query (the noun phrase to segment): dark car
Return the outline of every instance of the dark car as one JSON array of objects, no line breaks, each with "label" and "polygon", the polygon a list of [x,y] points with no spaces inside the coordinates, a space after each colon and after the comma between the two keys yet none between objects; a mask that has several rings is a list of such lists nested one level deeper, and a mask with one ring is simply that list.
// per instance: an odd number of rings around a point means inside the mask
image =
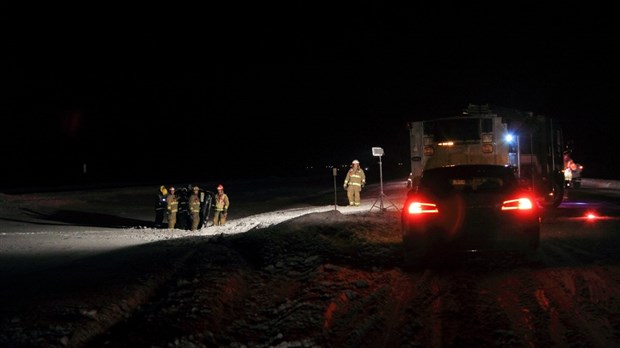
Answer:
[{"label": "dark car", "polygon": [[405,262],[410,264],[429,259],[431,255],[436,256],[450,252],[467,251],[487,251],[508,250],[531,252],[538,248],[540,239],[540,210],[530,192],[520,187],[512,169],[498,165],[456,165],[431,169],[424,171],[417,188],[409,191],[402,213],[402,232]]}]

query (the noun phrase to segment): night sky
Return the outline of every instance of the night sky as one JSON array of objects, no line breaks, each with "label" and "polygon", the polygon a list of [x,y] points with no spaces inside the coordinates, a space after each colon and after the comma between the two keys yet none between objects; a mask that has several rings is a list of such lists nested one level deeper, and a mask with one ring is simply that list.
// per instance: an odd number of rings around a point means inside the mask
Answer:
[{"label": "night sky", "polygon": [[377,165],[370,147],[384,147],[386,175],[402,175],[398,163],[408,160],[407,121],[457,115],[470,103],[498,105],[551,116],[564,122],[565,136],[575,141],[575,158],[587,168],[583,176],[617,178],[619,156],[613,152],[620,95],[615,18],[610,10],[593,4],[557,7],[533,5],[423,5],[393,8],[378,3],[343,5],[292,0],[283,4],[235,4],[201,7],[145,8],[43,8],[3,13],[2,93],[0,107],[6,144],[2,186],[96,180],[198,180],[202,181],[259,176],[300,175],[308,167],[347,164],[355,158],[374,169]]}]

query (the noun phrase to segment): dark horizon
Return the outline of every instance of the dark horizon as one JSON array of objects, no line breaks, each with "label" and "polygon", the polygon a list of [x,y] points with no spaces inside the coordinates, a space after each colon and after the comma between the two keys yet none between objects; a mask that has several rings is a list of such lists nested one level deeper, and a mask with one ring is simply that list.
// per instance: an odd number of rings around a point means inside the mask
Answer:
[{"label": "dark horizon", "polygon": [[574,140],[575,158],[585,166],[584,177],[619,179],[614,130],[609,121],[617,117],[620,104],[618,54],[614,48],[614,19],[604,7],[541,7],[485,5],[442,5],[437,8],[415,5],[396,8],[378,4],[369,8],[334,5],[328,9],[302,1],[280,6],[268,5],[233,8],[221,4],[205,12],[174,8],[164,13],[147,13],[139,9],[107,13],[82,9],[70,15],[56,8],[45,14],[6,11],[6,23],[17,24],[6,41],[0,110],[3,115],[5,140],[10,149],[6,152],[1,186],[80,180],[84,162],[92,180],[146,180],[173,177],[236,177],[297,175],[307,166],[342,165],[354,159],[372,163],[371,148],[377,146],[385,148],[384,165],[396,167],[408,157],[407,122],[459,114],[469,103],[495,105],[546,115],[564,122],[565,138]]}]

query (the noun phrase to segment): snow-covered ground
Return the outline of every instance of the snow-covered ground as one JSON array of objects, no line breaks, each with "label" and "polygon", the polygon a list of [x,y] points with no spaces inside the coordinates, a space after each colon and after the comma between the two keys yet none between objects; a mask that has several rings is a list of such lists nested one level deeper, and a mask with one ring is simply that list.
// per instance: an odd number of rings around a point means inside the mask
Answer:
[{"label": "snow-covered ground", "polygon": [[[207,226],[196,231],[160,229],[153,228],[154,208],[153,203],[158,187],[131,187],[20,194],[16,195],[0,194],[0,275],[4,276],[33,271],[40,268],[47,268],[95,254],[152,242],[195,236],[227,235],[241,233],[254,229],[265,228],[306,214],[336,210],[344,214],[354,214],[372,210],[378,212],[381,205],[379,184],[371,185],[362,193],[362,204],[358,207],[345,206],[346,194],[339,184],[336,198],[331,185],[313,183],[285,186],[275,183],[265,184],[262,190],[260,184],[241,182],[238,195],[234,190],[235,184],[227,185],[234,189],[228,192],[231,202],[228,222],[223,226]],[[405,182],[395,181],[384,185],[383,207],[393,210],[399,209],[405,192]],[[388,189],[395,197],[387,196]],[[251,185],[252,191],[244,190]],[[335,199],[339,205],[334,204]]]},{"label": "snow-covered ground", "polygon": [[[261,231],[295,218],[316,213],[334,212],[339,216],[366,214],[381,216],[389,210],[394,215],[398,210],[396,203],[404,197],[405,181],[398,181],[385,185],[385,193],[390,186],[397,197],[384,196],[382,210],[379,184],[370,185],[362,193],[362,205],[358,207],[346,206],[346,195],[339,183],[336,197],[332,186],[316,182],[300,183],[278,182],[231,184],[228,191],[231,201],[228,220],[225,226],[207,226],[196,231],[160,229],[152,228],[157,187],[129,187],[18,194],[0,194],[0,283],[11,284],[0,293],[5,312],[1,320],[5,324],[0,334],[0,344],[7,346],[82,346],[84,342],[100,335],[146,300],[145,296],[161,286],[161,282],[179,262],[210,238],[240,234],[249,231]],[[67,315],[74,318],[54,324],[59,318]],[[76,324],[85,318],[98,321]],[[227,263],[233,265],[238,262],[232,257]]]},{"label": "snow-covered ground", "polygon": [[[410,270],[403,269],[399,211],[406,193],[404,180],[385,183],[384,211],[379,209],[380,187],[375,183],[364,189],[362,207],[348,207],[340,184],[336,198],[331,184],[275,180],[267,183],[241,182],[225,184],[232,201],[226,226],[208,226],[198,231],[153,229],[155,187],[129,187],[10,195],[0,193],[0,309],[0,347],[402,347],[485,346],[536,347],[565,346],[610,347],[620,342],[620,244],[617,191],[584,188],[569,194],[570,201],[543,218],[540,249],[536,258],[524,260],[509,254],[461,255],[448,259],[445,267]],[[598,210],[605,217],[591,222],[581,218],[588,209]]]}]

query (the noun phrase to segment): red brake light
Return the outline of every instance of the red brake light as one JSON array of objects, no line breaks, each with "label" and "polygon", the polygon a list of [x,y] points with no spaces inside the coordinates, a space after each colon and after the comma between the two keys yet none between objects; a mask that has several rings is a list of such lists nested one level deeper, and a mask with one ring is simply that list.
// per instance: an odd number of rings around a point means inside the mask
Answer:
[{"label": "red brake light", "polygon": [[438,210],[436,204],[430,203],[425,203],[414,201],[409,204],[408,209],[408,213],[411,214],[417,214],[434,213],[438,213]]},{"label": "red brake light", "polygon": [[518,198],[520,199],[515,199],[504,201],[502,205],[501,210],[529,210],[533,209],[533,205],[532,201],[528,198]]}]

